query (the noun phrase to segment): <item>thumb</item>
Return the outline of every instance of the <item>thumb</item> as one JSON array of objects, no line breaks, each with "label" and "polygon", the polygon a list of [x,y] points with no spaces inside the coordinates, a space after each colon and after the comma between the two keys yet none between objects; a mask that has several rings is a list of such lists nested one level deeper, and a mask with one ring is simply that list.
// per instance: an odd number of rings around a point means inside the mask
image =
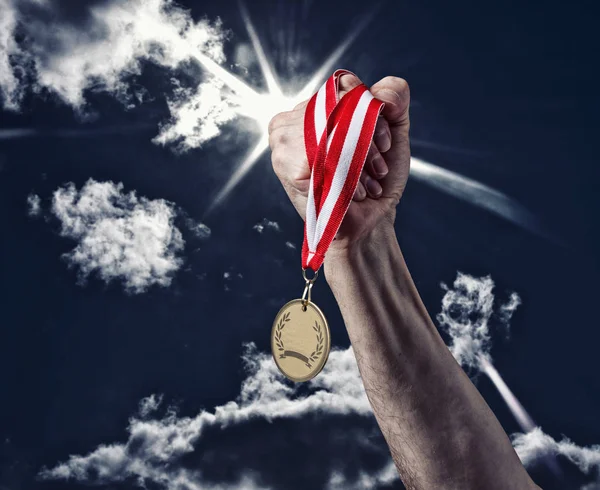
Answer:
[{"label": "thumb", "polygon": [[398,127],[404,127],[408,128],[409,122],[409,115],[410,93],[408,85],[404,79],[396,77],[388,76],[379,81],[371,87],[371,92],[375,98],[385,103],[382,114],[388,122],[391,128]]},{"label": "thumb", "polygon": [[352,73],[346,73],[341,75],[339,79],[338,85],[339,91],[338,95],[340,99],[347,93],[354,88],[362,83],[362,82],[357,76]]}]

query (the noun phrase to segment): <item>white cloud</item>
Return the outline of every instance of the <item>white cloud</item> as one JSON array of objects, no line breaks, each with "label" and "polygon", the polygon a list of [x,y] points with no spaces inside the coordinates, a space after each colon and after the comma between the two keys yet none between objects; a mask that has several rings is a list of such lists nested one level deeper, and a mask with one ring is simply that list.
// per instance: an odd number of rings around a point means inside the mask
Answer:
[{"label": "white cloud", "polygon": [[153,394],[141,400],[139,406],[139,415],[143,418],[147,417],[158,410],[161,404],[163,399],[163,395],[157,395]]},{"label": "white cloud", "polygon": [[331,474],[330,479],[328,483],[327,490],[365,490],[377,488],[382,485],[387,486],[398,480],[398,472],[392,459],[381,469],[373,473],[369,473],[365,471],[361,470],[356,478],[351,480],[342,473],[335,471]]},{"label": "white cloud", "polygon": [[15,30],[17,26],[17,14],[12,0],[0,0],[0,96],[5,109],[14,110],[18,109],[23,95],[18,76],[18,72],[13,66],[13,60],[21,55],[21,51],[14,39]]},{"label": "white cloud", "polygon": [[[144,63],[151,63],[163,69],[164,76],[174,81],[175,91],[167,100],[172,119],[163,125],[154,141],[160,144],[173,144],[181,151],[196,147],[220,133],[220,126],[234,117],[235,101],[222,90],[222,84],[207,70],[197,71],[195,66],[217,66],[225,61],[223,46],[229,34],[217,18],[213,23],[203,17],[195,22],[189,11],[179,6],[172,0],[113,0],[81,7],[85,10],[85,19],[72,22],[65,18],[61,9],[55,8],[53,2],[36,0],[0,0],[0,94],[5,108],[18,110],[25,89],[53,94],[82,114],[90,110],[86,98],[87,92],[108,92],[129,107],[140,102],[149,87],[141,87],[139,79]],[[191,72],[193,89],[184,88],[175,77],[183,71]],[[17,43],[15,35],[17,29],[24,39]]]},{"label": "white cloud", "polygon": [[220,134],[222,125],[232,120],[237,114],[223,90],[223,84],[214,80],[200,84],[196,89],[182,87],[174,80],[175,88],[173,96],[168,99],[168,105],[171,115],[171,120],[161,125],[159,134],[153,140],[156,144],[171,145],[179,152],[184,152],[192,148],[198,148],[205,142]]},{"label": "white cloud", "polygon": [[61,235],[76,240],[79,244],[71,251],[63,256],[70,265],[79,268],[80,277],[83,281],[94,272],[106,283],[116,279],[122,280],[126,291],[132,293],[142,293],[152,285],[169,286],[173,275],[182,265],[182,259],[177,256],[183,250],[184,244],[180,231],[173,225],[176,212],[173,203],[160,199],[150,200],[144,197],[138,197],[135,192],[124,193],[122,183],[105,182],[101,183],[91,179],[78,191],[72,182],[54,192],[51,212],[61,221]]},{"label": "white cloud", "polygon": [[490,326],[493,318],[498,325],[507,329],[509,321],[514,311],[520,303],[520,297],[515,293],[511,294],[509,302],[498,307],[498,313],[494,316],[495,297],[493,293],[494,283],[490,276],[478,278],[458,272],[452,289],[442,282],[442,287],[446,292],[442,300],[442,310],[436,317],[441,329],[447,332],[451,339],[449,347],[452,353],[459,363],[467,367],[478,369],[480,359],[492,360],[489,353],[491,347]]},{"label": "white cloud", "polygon": [[[207,225],[197,221],[189,217],[186,217],[185,222],[186,227],[200,240],[208,240],[212,233],[211,229]],[[184,215],[186,213],[180,212]]]},{"label": "white cloud", "polygon": [[[237,399],[217,407],[212,411],[202,411],[193,417],[180,417],[170,408],[163,418],[148,419],[148,416],[156,411],[161,400],[153,395],[140,403],[140,413],[130,419],[127,442],[100,446],[86,456],[72,456],[66,461],[52,468],[42,470],[41,477],[45,479],[71,479],[87,483],[110,484],[134,477],[141,487],[151,482],[167,489],[191,488],[233,488],[225,485],[218,487],[207,483],[202,467],[195,471],[184,468],[182,457],[195,452],[210,429],[231,430],[240,424],[259,419],[275,422],[280,419],[297,418],[311,414],[330,415],[355,415],[371,416],[372,412],[362,385],[352,350],[333,350],[323,373],[304,386],[288,383],[279,372],[270,355],[258,352],[253,344],[248,344],[242,360],[247,374]],[[333,469],[329,482],[329,488],[348,488],[371,488],[365,482],[389,482],[398,477],[383,445],[379,448],[386,462],[371,475],[364,470],[355,484]],[[242,461],[236,463],[239,473],[246,476],[247,480],[239,484],[239,488],[259,488],[258,480],[245,470]]]},{"label": "white cloud", "polygon": [[499,307],[498,312],[499,317],[502,323],[507,326],[517,308],[522,302],[520,296],[516,292],[512,292],[507,303],[504,304]]},{"label": "white cloud", "polygon": [[28,215],[32,217],[36,217],[40,215],[42,210],[41,209],[41,200],[39,196],[35,194],[30,194],[27,198],[28,211]]},{"label": "white cloud", "polygon": [[546,459],[561,456],[567,459],[585,474],[593,477],[595,481],[588,484],[585,488],[594,488],[600,484],[600,445],[596,445],[588,447],[582,447],[575,444],[567,438],[557,441],[539,428],[535,429],[525,434],[516,434],[512,436],[513,445],[522,462],[526,466],[531,466]]},{"label": "white cloud", "polygon": [[[50,479],[73,479],[86,483],[112,483],[135,477],[140,486],[153,482],[161,488],[174,489],[175,481],[184,482],[190,488],[212,488],[201,462],[215,460],[215,436],[220,441],[224,430],[232,431],[256,420],[268,420],[278,438],[282,436],[277,424],[282,419],[303,419],[298,428],[305,434],[311,417],[358,416],[358,420],[372,420],[372,411],[362,384],[352,349],[333,351],[324,370],[318,377],[303,385],[289,383],[281,375],[269,354],[258,352],[254,344],[248,344],[243,359],[246,375],[237,398],[210,411],[204,410],[192,417],[178,416],[175,410],[169,409],[163,418],[155,416],[161,399],[153,395],[140,403],[140,413],[130,419],[127,441],[99,447],[86,455],[72,457],[53,468],[43,470],[42,477]],[[489,352],[489,325],[494,309],[493,282],[490,277],[476,278],[459,273],[452,289],[445,286],[446,292],[442,303],[441,324],[451,332],[454,349],[459,344],[459,358],[468,360]],[[383,440],[372,442],[366,432],[351,433],[345,424],[342,430],[348,439],[342,439],[344,457],[351,448],[369,446],[375,449],[379,463],[373,467],[365,468],[362,456],[352,463],[352,469],[335,467],[339,459],[334,452],[328,451],[328,466],[324,469],[325,479],[319,488],[353,490],[371,489],[389,485],[399,478]],[[515,436],[514,444],[525,464],[529,464],[551,451],[567,454],[585,471],[591,471],[597,464],[596,447],[579,453],[566,442],[556,443],[550,437],[531,434]],[[247,475],[249,488],[263,484],[267,471],[256,473],[255,467],[245,467],[244,463],[249,456],[236,453],[233,457],[238,474]],[[500,311],[513,312],[518,303],[518,297],[512,296],[508,303],[500,307],[496,316],[501,323],[508,316]],[[184,457],[191,454],[196,455],[196,471],[188,470],[182,462]],[[235,451],[230,444],[222,450],[228,454]],[[248,453],[256,453],[256,447],[250,441]],[[262,438],[267,437],[264,426],[260,432]],[[232,273],[225,272],[224,279],[232,278]],[[335,441],[338,436],[323,439]],[[462,344],[456,341],[466,337]]]},{"label": "white cloud", "polygon": [[253,229],[257,231],[258,233],[262,233],[266,229],[270,229],[276,232],[281,232],[280,227],[278,223],[274,221],[271,221],[266,218],[263,218],[263,220],[255,225],[254,224]]},{"label": "white cloud", "polygon": [[[208,485],[201,465],[193,474],[182,465],[182,457],[191,454],[199,455],[194,461],[203,461],[202,451],[212,451],[209,443],[211,430],[230,430],[256,420],[266,420],[274,424],[283,419],[303,418],[302,432],[307,430],[306,424],[310,416],[357,416],[361,419],[372,421],[372,411],[362,384],[352,349],[333,351],[322,373],[304,385],[290,383],[283,378],[269,354],[258,352],[253,344],[249,344],[243,357],[246,376],[236,399],[209,411],[205,410],[192,417],[177,416],[175,411],[169,409],[163,418],[150,418],[157,410],[159,399],[152,395],[140,404],[140,414],[131,418],[126,442],[99,447],[87,455],[70,457],[67,461],[41,473],[46,478],[59,479],[70,478],[89,483],[93,475],[99,475],[95,483],[111,483],[134,477],[140,485],[153,482],[164,488],[172,488],[173,475],[177,475],[193,488]],[[486,334],[494,300],[492,293],[493,283],[489,277],[478,279],[459,273],[452,290],[446,287],[441,319],[446,327],[451,318],[452,326],[464,335],[483,326]],[[399,478],[383,440],[372,442],[365,432],[357,432],[342,442],[344,453],[352,447],[375,446],[379,464],[370,468],[363,467],[364,459],[360,457],[349,472],[347,467],[337,468],[335,454],[328,454],[329,466],[323,469],[326,477],[321,486],[330,490],[347,489],[363,490],[386,486]],[[245,475],[244,458],[234,457],[239,473]],[[480,353],[490,338],[472,342]],[[458,329],[458,324],[463,325],[470,313],[473,323],[462,329]],[[231,272],[224,272],[224,279],[229,281],[233,277]],[[258,225],[269,227],[267,219]],[[344,426],[344,434],[348,434],[348,427]],[[232,452],[232,447],[228,446],[225,451]],[[265,437],[263,428],[260,437]]]},{"label": "white cloud", "polygon": [[[196,53],[202,53],[217,61],[224,61],[222,46],[224,33],[219,22],[211,24],[205,19],[194,22],[189,13],[170,0],[117,0],[89,8],[90,24],[79,27],[64,25],[59,29],[37,20],[27,27],[27,33],[32,41],[39,76],[38,85],[51,89],[66,102],[75,107],[80,107],[85,103],[84,94],[85,89],[102,89],[121,97],[125,96],[128,90],[127,77],[141,73],[141,61],[146,60],[167,68],[175,68],[182,62],[193,58]],[[52,52],[46,46],[48,42],[52,43]]]}]

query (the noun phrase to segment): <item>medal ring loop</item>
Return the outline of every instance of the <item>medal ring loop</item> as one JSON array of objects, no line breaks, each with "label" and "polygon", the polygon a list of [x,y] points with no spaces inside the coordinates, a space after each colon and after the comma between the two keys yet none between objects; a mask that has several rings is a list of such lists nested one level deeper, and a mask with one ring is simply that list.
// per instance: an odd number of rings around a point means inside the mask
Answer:
[{"label": "medal ring loop", "polygon": [[311,291],[313,286],[313,282],[312,282],[307,279],[306,282],[305,286],[304,291],[301,298],[303,307],[303,311],[306,311],[306,307],[311,301]]},{"label": "medal ring loop", "polygon": [[301,298],[303,307],[303,311],[306,311],[306,307],[311,301],[311,291],[314,284],[318,276],[318,270],[314,272],[314,274],[312,278],[307,277],[307,272],[306,274],[307,269],[303,268],[302,271],[305,282],[305,286],[304,291]]},{"label": "medal ring loop", "polygon": [[319,271],[318,270],[314,272],[314,276],[313,274],[312,278],[307,277],[307,273],[305,272],[309,269],[307,268],[303,268],[302,271],[303,276],[304,280],[308,283],[314,284],[318,276]]}]

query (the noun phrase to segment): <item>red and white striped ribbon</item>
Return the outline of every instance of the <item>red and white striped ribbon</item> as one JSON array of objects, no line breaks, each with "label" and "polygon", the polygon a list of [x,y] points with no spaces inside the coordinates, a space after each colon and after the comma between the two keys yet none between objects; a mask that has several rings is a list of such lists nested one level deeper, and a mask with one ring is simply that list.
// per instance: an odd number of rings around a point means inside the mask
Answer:
[{"label": "red and white striped ribbon", "polygon": [[384,104],[373,97],[364,83],[352,89],[338,101],[338,86],[340,77],[351,72],[344,70],[337,70],[310,100],[307,106],[304,121],[304,132],[306,152],[311,173],[306,214],[304,240],[302,250],[302,267],[317,271],[323,263],[325,254],[336,234],[348,209],[357,186],[373,136],[377,120]]}]

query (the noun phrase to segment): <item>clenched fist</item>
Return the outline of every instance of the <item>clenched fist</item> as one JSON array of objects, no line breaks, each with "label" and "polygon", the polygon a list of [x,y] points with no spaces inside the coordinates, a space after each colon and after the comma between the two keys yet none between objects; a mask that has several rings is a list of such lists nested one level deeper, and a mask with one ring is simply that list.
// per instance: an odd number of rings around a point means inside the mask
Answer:
[{"label": "clenched fist", "polygon": [[[386,104],[377,124],[374,136],[360,180],[352,201],[335,240],[331,245],[330,250],[350,247],[365,237],[382,222],[394,223],[396,207],[403,193],[409,172],[410,158],[409,133],[409,89],[405,80],[387,76],[371,87],[371,94]],[[308,100],[301,103],[291,111],[277,114],[269,123],[269,136],[273,167],[300,216],[305,219],[306,208],[310,177],[310,171],[306,155],[304,140],[304,116]],[[345,74],[339,80],[340,98],[361,82],[355,75]]]}]

